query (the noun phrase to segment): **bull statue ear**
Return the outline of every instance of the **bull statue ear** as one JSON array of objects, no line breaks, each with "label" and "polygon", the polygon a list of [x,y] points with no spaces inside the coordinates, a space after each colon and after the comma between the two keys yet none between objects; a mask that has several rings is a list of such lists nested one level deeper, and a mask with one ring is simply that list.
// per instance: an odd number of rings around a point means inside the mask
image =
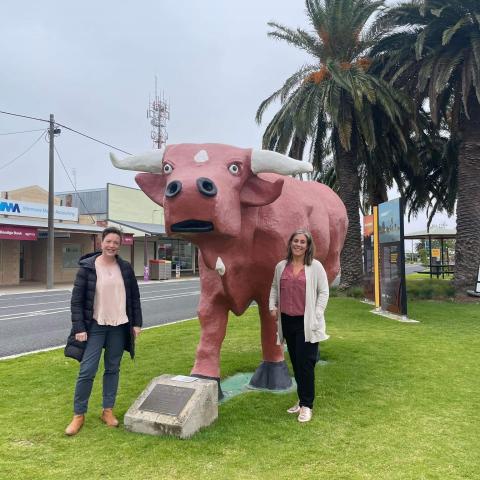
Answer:
[{"label": "bull statue ear", "polygon": [[166,177],[163,175],[148,173],[140,173],[135,176],[135,180],[143,192],[153,201],[163,207],[164,199],[164,194],[166,186]]},{"label": "bull statue ear", "polygon": [[267,205],[275,201],[280,195],[283,189],[284,179],[280,178],[273,182],[264,180],[257,176],[251,176],[244,184],[240,193],[240,201],[243,206],[258,206],[256,207]]}]

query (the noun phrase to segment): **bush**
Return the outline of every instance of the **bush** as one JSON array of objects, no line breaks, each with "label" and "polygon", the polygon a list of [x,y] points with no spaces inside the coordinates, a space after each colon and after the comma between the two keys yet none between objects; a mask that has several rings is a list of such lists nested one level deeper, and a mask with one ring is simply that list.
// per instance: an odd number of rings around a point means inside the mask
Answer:
[{"label": "bush", "polygon": [[360,298],[364,298],[364,291],[363,287],[352,287],[348,289],[344,290],[342,290],[337,287],[330,287],[330,297],[350,297],[358,299]]},{"label": "bush", "polygon": [[407,297],[410,299],[449,299],[453,298],[455,293],[453,285],[449,280],[439,279],[432,279],[428,278],[422,279],[409,279],[407,276]]}]

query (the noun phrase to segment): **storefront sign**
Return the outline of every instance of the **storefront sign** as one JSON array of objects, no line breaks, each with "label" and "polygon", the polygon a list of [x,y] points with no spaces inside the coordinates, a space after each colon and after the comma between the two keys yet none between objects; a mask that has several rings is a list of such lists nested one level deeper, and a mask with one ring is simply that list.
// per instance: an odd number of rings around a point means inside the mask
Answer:
[{"label": "storefront sign", "polygon": [[37,240],[37,229],[33,228],[25,227],[18,227],[7,225],[0,225],[0,239],[15,240],[24,240],[33,241]]},{"label": "storefront sign", "polygon": [[[48,204],[43,204],[26,202],[4,199],[0,199],[0,215],[41,218],[48,218]],[[54,220],[61,220],[78,221],[78,208],[54,205]]]},{"label": "storefront sign", "polygon": [[122,241],[122,245],[133,245],[134,241],[133,235],[124,235]]}]

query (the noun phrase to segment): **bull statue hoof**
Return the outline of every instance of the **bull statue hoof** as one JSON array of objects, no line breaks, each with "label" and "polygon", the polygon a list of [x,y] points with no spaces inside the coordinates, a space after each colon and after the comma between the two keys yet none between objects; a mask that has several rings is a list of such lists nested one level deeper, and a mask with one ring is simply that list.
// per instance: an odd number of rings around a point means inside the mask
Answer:
[{"label": "bull statue hoof", "polygon": [[255,388],[277,391],[290,389],[292,386],[292,381],[285,361],[277,362],[273,362],[263,361],[259,366],[252,377],[249,386]]},{"label": "bull statue hoof", "polygon": [[222,391],[220,382],[220,378],[216,377],[211,377],[199,374],[190,374],[191,377],[199,378],[201,379],[214,380],[217,382],[218,390],[218,401],[222,400],[224,397],[223,391]]}]

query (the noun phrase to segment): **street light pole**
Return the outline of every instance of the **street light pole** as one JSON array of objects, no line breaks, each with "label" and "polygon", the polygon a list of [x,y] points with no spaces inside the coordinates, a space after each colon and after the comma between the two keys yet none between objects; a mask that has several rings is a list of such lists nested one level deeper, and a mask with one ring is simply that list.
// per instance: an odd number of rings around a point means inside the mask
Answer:
[{"label": "street light pole", "polygon": [[49,140],[49,180],[48,203],[48,227],[47,250],[47,289],[52,289],[54,285],[54,136],[55,132],[54,115],[50,113]]}]

